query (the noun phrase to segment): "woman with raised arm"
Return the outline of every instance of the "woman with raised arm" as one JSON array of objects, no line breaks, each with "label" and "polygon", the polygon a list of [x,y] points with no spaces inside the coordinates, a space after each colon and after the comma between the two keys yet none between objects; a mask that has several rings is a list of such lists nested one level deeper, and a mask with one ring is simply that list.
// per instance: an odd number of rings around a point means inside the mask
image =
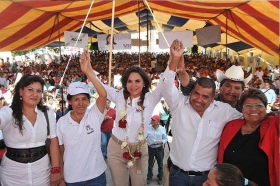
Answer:
[{"label": "woman with raised arm", "polygon": [[146,141],[148,126],[150,123],[154,108],[160,100],[162,96],[161,95],[160,84],[153,92],[149,92],[151,84],[151,82],[144,70],[137,66],[132,66],[124,73],[121,79],[122,87],[121,91],[104,85],[108,95],[108,99],[115,103],[116,107],[116,114],[115,125],[112,131],[112,136],[108,145],[107,158],[114,185],[128,185],[129,175],[131,179],[131,184],[134,186],[146,185],[148,166],[148,149]]},{"label": "woman with raised arm", "polygon": [[80,65],[83,72],[95,87],[99,96],[97,99],[95,104],[90,108],[88,108],[90,101],[90,96],[89,87],[85,84],[81,82],[75,82],[70,84],[68,91],[67,99],[69,104],[68,110],[69,110],[67,114],[59,119],[57,125],[57,132],[59,141],[61,156],[60,161],[63,168],[63,176],[64,180],[60,185],[74,186],[79,185],[102,186],[106,186],[106,178],[105,171],[107,167],[101,151],[101,130],[100,130],[105,114],[105,108],[107,97],[106,91],[97,78],[91,66],[89,53],[86,49],[80,57]]}]

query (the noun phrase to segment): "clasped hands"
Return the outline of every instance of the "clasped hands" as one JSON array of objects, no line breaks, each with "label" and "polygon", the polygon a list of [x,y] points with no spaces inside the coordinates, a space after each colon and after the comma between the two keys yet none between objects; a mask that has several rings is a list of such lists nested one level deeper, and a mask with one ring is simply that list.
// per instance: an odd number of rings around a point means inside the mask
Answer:
[{"label": "clasped hands", "polygon": [[185,68],[183,52],[184,52],[184,47],[182,41],[180,41],[177,39],[175,40],[174,40],[170,47],[170,59],[169,59],[171,70],[176,70],[177,72],[177,73],[181,74],[185,73]]}]

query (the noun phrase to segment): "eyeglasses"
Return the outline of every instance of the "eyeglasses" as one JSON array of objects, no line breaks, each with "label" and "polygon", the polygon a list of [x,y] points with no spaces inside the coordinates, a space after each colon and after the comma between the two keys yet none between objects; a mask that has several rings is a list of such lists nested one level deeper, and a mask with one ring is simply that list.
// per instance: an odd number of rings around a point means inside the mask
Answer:
[{"label": "eyeglasses", "polygon": [[252,109],[254,107],[257,109],[261,109],[265,107],[264,104],[258,103],[254,104],[247,104],[243,105],[243,108],[246,109]]}]

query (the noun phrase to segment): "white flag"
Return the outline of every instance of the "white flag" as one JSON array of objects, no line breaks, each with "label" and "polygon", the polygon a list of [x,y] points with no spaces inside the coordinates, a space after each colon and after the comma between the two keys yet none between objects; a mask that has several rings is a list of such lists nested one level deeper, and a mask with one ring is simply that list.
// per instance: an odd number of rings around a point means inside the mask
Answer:
[{"label": "white flag", "polygon": [[[161,49],[165,49],[169,48],[169,47],[172,43],[175,39],[177,39],[183,43],[184,47],[193,47],[193,31],[167,31],[162,33],[164,34],[159,33],[159,48]],[[169,45],[169,46],[167,44],[163,36],[163,34],[164,35]]]},{"label": "white flag", "polygon": [[220,42],[221,40],[221,26],[219,25],[215,25],[217,26],[212,26],[206,27],[199,29],[196,30],[196,34],[199,47],[200,46],[202,46],[214,43]]},{"label": "white flag", "polygon": [[75,32],[66,31],[64,32],[65,42],[65,46],[69,46],[83,48],[87,48],[88,40],[88,34],[84,33],[81,33],[79,38],[78,39],[79,33]]}]

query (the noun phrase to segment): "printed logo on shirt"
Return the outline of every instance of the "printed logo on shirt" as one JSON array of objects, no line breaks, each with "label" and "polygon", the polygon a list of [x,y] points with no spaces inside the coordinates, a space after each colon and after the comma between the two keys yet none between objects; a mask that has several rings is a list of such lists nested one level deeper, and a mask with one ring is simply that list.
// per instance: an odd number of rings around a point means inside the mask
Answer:
[{"label": "printed logo on shirt", "polygon": [[89,126],[91,125],[87,125],[86,127],[87,133],[88,134],[92,133],[93,131],[94,133],[94,129]]}]

